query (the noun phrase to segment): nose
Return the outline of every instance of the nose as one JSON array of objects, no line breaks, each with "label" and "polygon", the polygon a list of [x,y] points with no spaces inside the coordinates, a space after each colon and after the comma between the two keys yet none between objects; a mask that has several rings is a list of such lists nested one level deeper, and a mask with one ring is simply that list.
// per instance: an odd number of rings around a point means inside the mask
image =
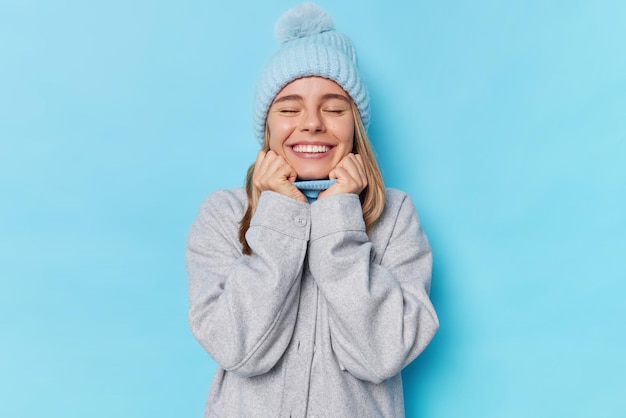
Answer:
[{"label": "nose", "polygon": [[322,132],[326,129],[322,118],[318,111],[310,111],[303,113],[301,123],[301,131],[310,133],[315,132]]}]

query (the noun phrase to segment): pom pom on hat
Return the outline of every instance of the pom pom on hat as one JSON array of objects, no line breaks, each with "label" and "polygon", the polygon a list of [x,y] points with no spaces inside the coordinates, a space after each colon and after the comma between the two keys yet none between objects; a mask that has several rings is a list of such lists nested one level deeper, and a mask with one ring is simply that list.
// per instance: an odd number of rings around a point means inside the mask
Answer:
[{"label": "pom pom on hat", "polygon": [[279,43],[283,44],[292,40],[314,35],[335,29],[333,22],[329,15],[321,8],[313,3],[304,3],[299,6],[288,11],[280,17],[275,26],[275,37]]},{"label": "pom pom on hat", "polygon": [[282,46],[270,59],[257,82],[254,107],[254,128],[257,139],[263,142],[267,114],[273,100],[283,87],[294,80],[304,77],[315,76],[326,78],[335,82],[344,89],[356,105],[363,125],[367,128],[369,121],[369,95],[358,71],[356,52],[350,39],[342,33],[337,31],[330,16],[318,6],[312,3],[304,3],[286,12],[276,21],[275,36]]}]

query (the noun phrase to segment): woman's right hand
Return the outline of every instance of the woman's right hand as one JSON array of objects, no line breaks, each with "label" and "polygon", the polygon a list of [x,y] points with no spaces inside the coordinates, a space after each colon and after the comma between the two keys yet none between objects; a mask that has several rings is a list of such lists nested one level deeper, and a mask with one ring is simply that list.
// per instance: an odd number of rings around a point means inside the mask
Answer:
[{"label": "woman's right hand", "polygon": [[268,152],[260,151],[256,160],[253,177],[253,182],[256,188],[261,191],[270,190],[306,203],[307,201],[305,197],[292,183],[296,180],[297,176],[296,172],[287,162],[284,158],[270,149]]}]

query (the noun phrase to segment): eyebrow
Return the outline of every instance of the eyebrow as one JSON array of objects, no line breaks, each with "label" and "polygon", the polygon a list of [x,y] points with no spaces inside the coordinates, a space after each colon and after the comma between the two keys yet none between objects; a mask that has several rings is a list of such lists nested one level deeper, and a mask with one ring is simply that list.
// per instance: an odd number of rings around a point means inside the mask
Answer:
[{"label": "eyebrow", "polygon": [[[288,95],[279,97],[275,99],[272,103],[272,105],[275,104],[287,101],[304,101],[304,98],[300,95],[294,94],[292,95]],[[345,96],[340,94],[329,93],[322,96],[322,100],[339,99],[349,103],[349,99]]]}]

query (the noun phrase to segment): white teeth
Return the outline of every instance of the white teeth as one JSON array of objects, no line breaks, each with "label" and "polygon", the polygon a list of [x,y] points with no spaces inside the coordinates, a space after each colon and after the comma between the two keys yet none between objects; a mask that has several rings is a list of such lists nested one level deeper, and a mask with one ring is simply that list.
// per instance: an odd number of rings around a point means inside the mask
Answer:
[{"label": "white teeth", "polygon": [[312,153],[320,153],[327,152],[330,148],[329,146],[321,145],[296,145],[292,147],[295,152]]}]

